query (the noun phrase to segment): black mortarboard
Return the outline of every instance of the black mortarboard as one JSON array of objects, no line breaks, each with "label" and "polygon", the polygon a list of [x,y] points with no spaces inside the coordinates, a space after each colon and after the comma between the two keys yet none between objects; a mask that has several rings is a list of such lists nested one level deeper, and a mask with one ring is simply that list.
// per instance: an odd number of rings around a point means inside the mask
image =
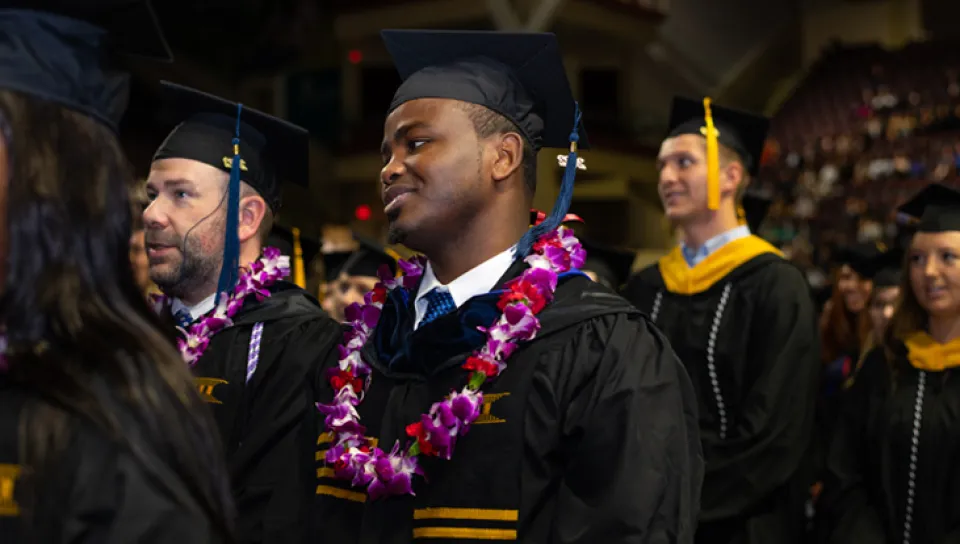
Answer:
[{"label": "black mortarboard", "polygon": [[879,247],[877,243],[858,243],[853,245],[842,248],[838,251],[833,263],[838,266],[848,265],[859,275],[865,279],[872,279],[877,271],[877,260],[882,255],[884,248]]},{"label": "black mortarboard", "polygon": [[895,287],[901,284],[904,253],[903,249],[894,248],[883,253],[877,257],[874,266],[876,272],[873,279],[874,288]]},{"label": "black mortarboard", "polygon": [[556,36],[550,33],[520,33],[485,31],[400,30],[382,30],[381,35],[403,81],[394,96],[390,111],[409,101],[424,98],[445,98],[479,105],[496,112],[513,122],[536,151],[544,147],[570,148],[556,204],[545,221],[529,230],[517,244],[516,255],[525,256],[539,237],[559,226],[570,205],[577,163],[577,149],[589,147],[578,109],[567,77]]},{"label": "black mortarboard", "polygon": [[[711,105],[713,123],[718,131],[717,138],[719,143],[734,151],[742,160],[748,172],[753,176],[757,176],[770,122],[766,117],[718,106]],[[682,97],[674,97],[669,126],[669,138],[685,134],[705,135],[705,108],[702,100],[694,100]]]},{"label": "black mortarboard", "polygon": [[325,276],[326,282],[331,282],[337,279],[343,267],[343,266],[354,252],[348,251],[340,251],[336,252],[322,253],[322,257],[324,262]]},{"label": "black mortarboard", "polygon": [[636,256],[635,252],[610,247],[587,240],[580,240],[587,253],[586,261],[580,270],[595,272],[602,282],[616,291],[629,279]]},{"label": "black mortarboard", "polygon": [[[513,122],[536,149],[547,147],[568,148],[576,112],[575,103],[555,35],[548,33],[523,33],[480,31],[408,30],[382,30],[381,35],[403,82],[395,95],[390,107],[391,111],[407,101],[422,98],[446,98],[481,105],[502,115]],[[579,148],[587,148],[586,134],[580,126]]]},{"label": "black mortarboard", "polygon": [[129,75],[111,69],[105,62],[108,53],[129,54],[165,61],[173,59],[148,0],[94,0],[83,2],[75,0],[6,0],[0,10],[0,87],[54,102],[92,117],[115,130],[127,106],[129,91]]},{"label": "black mortarboard", "polygon": [[939,183],[932,183],[921,190],[906,202],[898,208],[898,212],[907,216],[916,221],[915,228],[917,232],[931,232],[960,231],[960,192]]},{"label": "black mortarboard", "polygon": [[755,233],[759,231],[762,224],[772,203],[771,199],[756,194],[746,193],[743,197],[742,204],[746,222],[751,232]]},{"label": "black mortarboard", "polygon": [[359,248],[349,256],[341,268],[341,272],[349,276],[360,276],[377,277],[377,273],[381,266],[385,264],[390,268],[391,272],[395,274],[397,269],[397,258],[389,253],[383,246],[367,238],[354,235],[359,244]]},{"label": "black mortarboard", "polygon": [[319,241],[313,237],[305,236],[298,230],[297,234],[295,237],[292,229],[277,225],[272,229],[265,245],[275,247],[280,250],[282,254],[293,257],[295,254],[295,244],[299,243],[302,253],[304,263],[310,263],[320,253],[321,245]]},{"label": "black mortarboard", "polygon": [[[240,178],[260,193],[274,212],[279,210],[281,203],[281,184],[288,181],[305,187],[308,182],[309,160],[309,135],[306,129],[252,108],[243,107],[239,112],[241,170]],[[180,124],[171,132],[156,153],[153,160],[169,158],[186,158],[207,164],[230,173],[234,152],[233,141],[237,127],[238,104],[234,102],[188,87],[165,81],[161,83],[164,93],[164,105]]]}]

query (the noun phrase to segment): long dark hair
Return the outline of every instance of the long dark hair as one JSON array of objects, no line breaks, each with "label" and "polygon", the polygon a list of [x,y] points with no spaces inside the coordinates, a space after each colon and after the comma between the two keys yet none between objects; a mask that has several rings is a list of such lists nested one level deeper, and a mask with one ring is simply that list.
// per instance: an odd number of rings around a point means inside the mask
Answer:
[{"label": "long dark hair", "polygon": [[921,305],[915,294],[911,281],[910,268],[912,263],[908,251],[902,264],[900,294],[894,312],[889,322],[883,338],[883,348],[894,379],[893,383],[895,388],[897,382],[898,374],[895,362],[897,355],[903,351],[903,340],[912,333],[927,330],[929,323],[929,314]]},{"label": "long dark hair", "polygon": [[25,517],[31,527],[42,527],[61,516],[42,495],[45,467],[52,467],[63,458],[76,423],[92,427],[132,455],[157,485],[166,485],[160,474],[173,474],[183,485],[168,485],[166,490],[178,503],[207,517],[213,530],[229,540],[233,517],[228,479],[217,429],[195,390],[189,372],[136,285],[128,256],[134,206],[129,197],[135,178],[112,131],[90,118],[52,103],[10,91],[0,90],[0,114],[4,119],[9,170],[6,215],[7,244],[5,288],[0,299],[0,320],[5,324],[8,341],[8,382],[31,393],[20,427],[21,460],[25,468],[21,489],[26,485]]},{"label": "long dark hair", "polygon": [[[831,296],[828,307],[824,309],[825,314],[821,320],[820,334],[821,338],[821,359],[824,364],[828,364],[842,356],[858,354],[865,343],[870,333],[870,324],[868,307],[855,314],[847,310],[843,295],[838,288],[838,280],[839,272],[835,272]],[[857,281],[863,281],[858,275]]]}]

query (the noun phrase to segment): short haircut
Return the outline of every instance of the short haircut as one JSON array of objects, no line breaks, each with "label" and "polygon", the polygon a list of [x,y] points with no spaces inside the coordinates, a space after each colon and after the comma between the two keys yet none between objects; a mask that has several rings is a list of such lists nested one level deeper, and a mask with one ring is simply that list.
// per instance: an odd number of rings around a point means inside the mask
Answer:
[{"label": "short haircut", "polygon": [[[265,212],[258,230],[258,235],[261,245],[265,245],[273,229],[275,218],[273,211],[264,198],[265,206]],[[250,196],[256,196],[263,199],[262,195],[250,185],[243,181],[241,184],[240,198],[244,198]]]},{"label": "short haircut", "polygon": [[738,206],[742,203],[742,200],[747,188],[751,181],[751,176],[748,170],[747,164],[739,154],[729,147],[719,143],[719,156],[721,168],[732,162],[737,162],[741,164],[743,172],[742,180],[738,185],[735,194],[735,205]]},{"label": "short haircut", "polygon": [[523,134],[516,124],[502,115],[486,107],[470,103],[462,102],[461,107],[467,114],[472,123],[479,138],[483,139],[496,135],[512,132],[521,135],[523,142],[523,150],[521,162],[525,184],[531,195],[535,193],[537,177],[537,151],[532,144]]}]

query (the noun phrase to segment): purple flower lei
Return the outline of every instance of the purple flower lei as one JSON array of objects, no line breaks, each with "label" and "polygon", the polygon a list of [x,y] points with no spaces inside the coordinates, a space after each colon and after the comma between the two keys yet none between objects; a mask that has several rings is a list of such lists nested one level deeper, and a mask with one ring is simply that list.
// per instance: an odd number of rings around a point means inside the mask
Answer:
[{"label": "purple flower lei", "polygon": [[[240,309],[248,296],[255,295],[259,302],[270,296],[269,287],[290,274],[289,256],[282,255],[279,249],[272,247],[265,247],[263,253],[263,257],[249,266],[241,275],[232,294],[222,293],[218,304],[212,311],[192,324],[187,329],[179,328],[185,336],[178,340],[178,347],[183,358],[189,366],[193,367],[207,348],[212,337],[233,324],[232,318]],[[171,300],[164,295],[152,295],[155,312],[160,313],[169,309]]]},{"label": "purple flower lei", "polygon": [[325,415],[326,430],[333,434],[332,446],[325,455],[325,462],[333,466],[335,478],[348,481],[355,487],[365,486],[371,499],[414,493],[412,487],[414,475],[424,475],[418,461],[419,455],[430,455],[450,460],[458,438],[466,434],[479,415],[483,397],[480,387],[504,370],[507,360],[521,342],[532,340],[541,327],[536,315],[552,299],[557,286],[558,275],[583,265],[586,254],[571,230],[562,226],[540,238],[525,261],[530,267],[518,278],[508,283],[498,305],[504,313],[489,327],[479,329],[487,334],[485,344],[471,355],[463,366],[471,371],[465,386],[431,407],[420,419],[407,427],[407,434],[414,440],[402,449],[399,439],[388,453],[374,446],[366,436],[357,410],[371,381],[371,368],[361,357],[361,350],[376,327],[387,292],[399,287],[410,290],[418,286],[426,261],[422,256],[400,261],[401,275],[395,279],[385,266],[379,272],[380,282],[365,296],[364,303],[351,305],[346,311],[348,329],[339,350],[339,365],[328,370],[328,379],[335,391],[333,402],[329,404],[316,403],[318,410]]}]

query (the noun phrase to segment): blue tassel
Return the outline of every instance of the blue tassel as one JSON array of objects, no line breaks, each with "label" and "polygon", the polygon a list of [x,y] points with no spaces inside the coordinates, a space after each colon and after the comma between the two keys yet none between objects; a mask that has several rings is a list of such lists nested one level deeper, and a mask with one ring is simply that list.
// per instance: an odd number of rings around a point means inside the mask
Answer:
[{"label": "blue tassel", "polygon": [[575,102],[575,122],[569,138],[570,142],[570,149],[558,196],[550,215],[541,223],[528,230],[517,244],[515,258],[525,258],[530,252],[536,241],[545,234],[554,230],[560,226],[569,209],[572,200],[577,167],[577,144],[579,140],[579,129],[581,117],[581,113],[578,103]]},{"label": "blue tassel", "polygon": [[227,213],[225,232],[224,253],[223,264],[218,282],[217,293],[231,293],[237,284],[239,273],[239,236],[238,232],[241,159],[239,149],[241,116],[243,105],[238,103],[235,137],[232,142],[234,147],[234,153],[232,161],[228,188]]}]

